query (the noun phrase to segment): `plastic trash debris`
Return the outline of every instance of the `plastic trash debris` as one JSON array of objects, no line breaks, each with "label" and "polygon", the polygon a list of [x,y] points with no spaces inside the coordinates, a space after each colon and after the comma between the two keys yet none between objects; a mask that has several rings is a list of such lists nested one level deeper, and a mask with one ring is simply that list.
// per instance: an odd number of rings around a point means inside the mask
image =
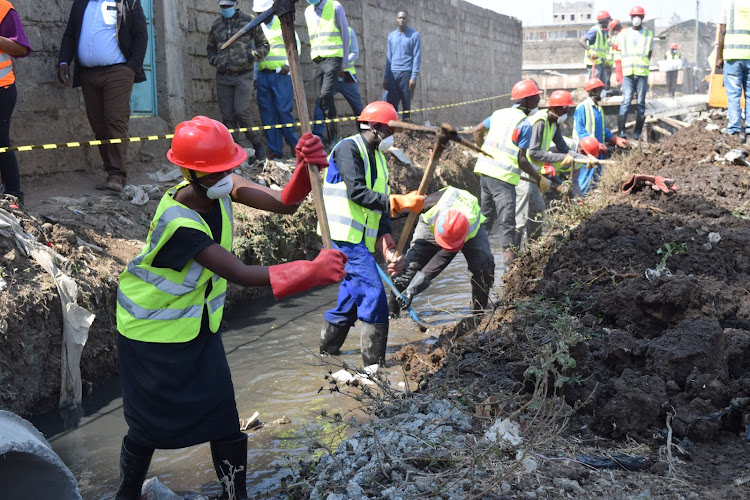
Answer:
[{"label": "plastic trash debris", "polygon": [[149,178],[155,181],[160,183],[165,182],[172,182],[183,177],[178,167],[168,165],[157,171],[147,174]]},{"label": "plastic trash debris", "polygon": [[708,241],[713,244],[717,243],[721,241],[721,237],[719,233],[715,232],[710,232],[708,235]]},{"label": "plastic trash debris", "polygon": [[495,443],[504,442],[514,447],[518,446],[521,443],[522,439],[520,435],[520,426],[516,423],[508,419],[497,419],[484,435],[485,438]]},{"label": "plastic trash debris", "polygon": [[749,163],[746,157],[746,154],[743,150],[735,149],[728,152],[723,158],[725,160],[730,163],[737,165],[743,166],[750,167],[750,161]]},{"label": "plastic trash debris", "polygon": [[7,287],[7,283],[1,276],[0,278],[0,291],[4,291]]},{"label": "plastic trash debris", "polygon": [[710,124],[707,124],[705,129],[708,131],[711,131],[720,130],[720,127],[717,125],[712,123],[708,123]]},{"label": "plastic trash debris", "polygon": [[141,492],[141,499],[146,500],[181,500],[184,498],[176,494],[159,481],[157,477],[152,477],[143,484]]},{"label": "plastic trash debris", "polygon": [[122,189],[120,196],[121,199],[131,199],[131,204],[138,206],[144,205],[149,201],[149,197],[146,193],[141,187],[133,185],[128,184]]},{"label": "plastic trash debris", "polygon": [[622,469],[630,471],[637,471],[648,470],[654,463],[653,457],[633,456],[625,454],[613,454],[608,456],[602,456],[580,455],[576,457],[578,461],[594,468],[601,468]]}]

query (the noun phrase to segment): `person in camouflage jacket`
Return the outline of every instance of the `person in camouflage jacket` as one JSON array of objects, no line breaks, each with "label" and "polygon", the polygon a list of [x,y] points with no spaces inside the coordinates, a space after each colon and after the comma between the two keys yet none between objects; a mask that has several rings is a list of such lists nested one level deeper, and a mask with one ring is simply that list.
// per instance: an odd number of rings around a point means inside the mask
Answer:
[{"label": "person in camouflage jacket", "polygon": [[[213,24],[208,37],[207,54],[210,64],[217,69],[216,85],[218,99],[223,123],[230,129],[241,127],[252,128],[253,122],[249,104],[252,100],[254,63],[265,58],[269,51],[270,47],[260,26],[245,34],[224,50],[220,48],[227,40],[255,18],[252,14],[243,12],[236,7],[237,2],[233,0],[219,0],[221,15]],[[260,132],[248,130],[246,136],[255,150],[256,160],[266,156]]]}]

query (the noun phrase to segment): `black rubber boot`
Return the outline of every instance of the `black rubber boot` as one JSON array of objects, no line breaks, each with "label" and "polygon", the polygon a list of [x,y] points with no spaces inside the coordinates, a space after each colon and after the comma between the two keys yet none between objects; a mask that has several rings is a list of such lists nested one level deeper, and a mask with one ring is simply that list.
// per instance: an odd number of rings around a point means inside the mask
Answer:
[{"label": "black rubber boot", "polygon": [[218,477],[222,484],[223,490],[221,500],[228,500],[232,499],[241,500],[245,500],[248,498],[246,484],[247,454],[247,435],[244,435],[236,440],[228,441],[212,441],[210,445],[214,467]]},{"label": "black rubber boot", "polygon": [[400,317],[400,313],[401,307],[395,294],[392,290],[389,294],[388,298],[389,316],[392,318],[396,318]]},{"label": "black rubber boot", "polygon": [[320,351],[321,354],[339,355],[341,347],[345,341],[350,328],[349,326],[339,326],[326,322],[321,330]]},{"label": "black rubber boot", "polygon": [[622,138],[626,138],[625,126],[626,124],[627,115],[618,115],[618,136]]},{"label": "black rubber boot", "polygon": [[152,458],[153,452],[146,456],[139,456],[132,454],[126,447],[124,438],[123,440],[119,464],[120,474],[120,483],[114,500],[140,500],[142,487],[144,481]]},{"label": "black rubber boot", "polygon": [[384,365],[388,333],[388,323],[376,324],[362,323],[361,334],[361,348],[363,361],[365,366],[376,364]]},{"label": "black rubber boot", "polygon": [[265,159],[266,155],[266,149],[263,143],[259,140],[257,141],[252,143],[255,151],[255,159],[257,160],[261,160]]},{"label": "black rubber boot", "polygon": [[645,116],[637,116],[633,136],[635,140],[640,139],[645,121]]}]

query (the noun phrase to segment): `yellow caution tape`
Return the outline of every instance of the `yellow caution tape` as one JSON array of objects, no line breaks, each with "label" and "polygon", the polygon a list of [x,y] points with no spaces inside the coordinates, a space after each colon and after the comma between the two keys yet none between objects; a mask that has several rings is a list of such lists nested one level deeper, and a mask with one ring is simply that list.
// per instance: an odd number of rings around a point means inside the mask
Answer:
[{"label": "yellow caution tape", "polygon": [[[84,141],[74,141],[68,142],[37,145],[31,145],[11,147],[4,147],[0,148],[0,154],[13,151],[22,152],[36,150],[46,150],[64,148],[72,148],[88,146],[98,146],[106,144],[119,144],[125,142],[131,142],[154,141],[166,139],[172,139],[175,135],[170,133],[165,135],[152,135],[141,137],[120,138]],[[419,112],[445,109],[472,104],[494,100],[510,96],[510,93],[501,95],[451,104],[409,110],[412,115]],[[234,129],[229,129],[230,132],[239,132],[256,131],[277,129],[302,127],[300,122],[291,123],[251,127],[249,128],[245,127]],[[358,116],[351,116],[338,118],[321,120],[310,120],[310,125],[330,123],[336,123],[357,120]]]}]

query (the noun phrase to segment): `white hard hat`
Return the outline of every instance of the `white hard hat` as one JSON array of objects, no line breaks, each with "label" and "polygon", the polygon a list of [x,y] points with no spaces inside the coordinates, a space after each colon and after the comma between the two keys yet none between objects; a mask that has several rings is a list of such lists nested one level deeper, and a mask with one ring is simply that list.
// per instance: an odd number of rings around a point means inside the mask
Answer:
[{"label": "white hard hat", "polygon": [[252,10],[259,13],[266,11],[272,7],[274,3],[274,0],[254,0]]}]

